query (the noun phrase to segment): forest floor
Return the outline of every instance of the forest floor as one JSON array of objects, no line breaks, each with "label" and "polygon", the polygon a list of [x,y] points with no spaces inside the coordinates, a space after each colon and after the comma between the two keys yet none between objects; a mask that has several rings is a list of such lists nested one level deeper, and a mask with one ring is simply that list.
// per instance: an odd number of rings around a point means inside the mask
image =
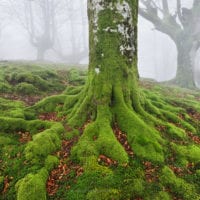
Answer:
[{"label": "forest floor", "polygon": [[[71,200],[126,200],[130,199],[139,200],[163,199],[184,200],[200,199],[200,90],[191,90],[159,84],[149,80],[140,81],[141,92],[151,103],[163,111],[164,119],[169,126],[159,125],[156,128],[164,140],[165,150],[164,149],[165,159],[164,163],[157,163],[141,158],[136,155],[127,138],[126,134],[118,128],[117,123],[112,126],[116,138],[124,148],[129,158],[129,162],[122,165],[104,154],[99,154],[98,163],[103,170],[85,171],[84,167],[75,159],[71,155],[72,150],[79,140],[89,121],[74,131],[66,123],[67,114],[63,116],[58,113],[64,104],[63,100],[66,96],[66,91],[80,89],[84,85],[87,75],[87,71],[57,65],[55,68],[38,64],[22,63],[7,63],[0,63],[0,199],[4,200],[49,199],[62,200],[66,199]],[[52,96],[56,97],[49,100],[48,105],[43,105],[44,100]],[[32,187],[33,193],[27,192]],[[39,190],[40,195],[34,193]]]}]

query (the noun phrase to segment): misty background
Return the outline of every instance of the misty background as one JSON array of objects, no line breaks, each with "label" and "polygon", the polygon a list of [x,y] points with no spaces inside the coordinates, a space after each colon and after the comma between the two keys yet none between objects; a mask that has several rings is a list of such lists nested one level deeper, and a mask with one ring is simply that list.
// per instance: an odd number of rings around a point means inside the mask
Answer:
[{"label": "misty background", "polygon": [[[87,0],[4,0],[0,0],[0,60],[32,60],[30,61],[40,60],[73,64],[88,64],[88,32],[87,9]],[[139,16],[138,27],[138,65],[140,76],[154,79],[158,81],[163,81],[172,79],[176,75],[177,57],[177,52],[176,47],[172,40],[166,35],[155,30],[152,24],[143,18]],[[189,8],[192,6],[193,0],[183,0],[183,5]],[[177,1],[169,0],[170,10],[175,10]],[[200,59],[200,51],[198,51],[195,61],[196,68],[199,68]]]}]

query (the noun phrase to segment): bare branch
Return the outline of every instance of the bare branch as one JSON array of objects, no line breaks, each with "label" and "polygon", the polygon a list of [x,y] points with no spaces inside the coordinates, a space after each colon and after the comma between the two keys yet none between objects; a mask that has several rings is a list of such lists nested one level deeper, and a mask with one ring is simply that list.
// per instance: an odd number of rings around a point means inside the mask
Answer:
[{"label": "bare branch", "polygon": [[168,16],[169,15],[169,11],[168,0],[162,0],[162,2],[163,12],[164,16]]},{"label": "bare branch", "polygon": [[182,10],[181,12],[182,7],[181,4],[182,6],[181,0],[177,0],[177,12],[179,20],[183,26],[184,22],[184,20],[182,14]]},{"label": "bare branch", "polygon": [[162,12],[163,16],[163,18],[159,17],[158,12],[158,8],[160,8],[151,0],[141,0],[142,3],[145,8],[139,8],[139,14],[146,19],[151,22],[152,22],[156,30],[158,30],[166,34],[171,37],[172,40],[176,41],[177,37],[177,35],[181,30],[182,29],[180,25],[176,22],[176,18],[174,15],[170,14],[169,9],[168,3],[166,0],[162,0],[162,10],[159,10],[160,11]]}]

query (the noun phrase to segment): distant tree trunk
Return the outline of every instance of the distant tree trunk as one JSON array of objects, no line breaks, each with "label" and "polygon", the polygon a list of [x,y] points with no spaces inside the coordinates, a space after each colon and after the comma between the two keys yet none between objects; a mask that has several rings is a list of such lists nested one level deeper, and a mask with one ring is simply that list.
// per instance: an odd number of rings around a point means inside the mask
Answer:
[{"label": "distant tree trunk", "polygon": [[44,58],[46,50],[43,48],[37,48],[37,61],[44,61]]},{"label": "distant tree trunk", "polygon": [[185,45],[181,44],[179,45],[177,45],[177,71],[176,76],[174,80],[176,84],[182,87],[190,88],[194,88],[195,87],[194,72],[194,67],[191,59],[192,59],[190,54],[191,50],[191,48],[187,48]]}]

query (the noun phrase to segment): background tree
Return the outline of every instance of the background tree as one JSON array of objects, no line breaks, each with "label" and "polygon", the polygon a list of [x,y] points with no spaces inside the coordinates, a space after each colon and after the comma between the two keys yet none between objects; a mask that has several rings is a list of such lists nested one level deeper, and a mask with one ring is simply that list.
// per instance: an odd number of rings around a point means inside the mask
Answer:
[{"label": "background tree", "polygon": [[45,52],[53,47],[55,39],[56,29],[55,24],[56,24],[55,20],[56,8],[56,4],[54,0],[44,0],[40,1],[31,1],[25,2],[26,10],[26,23],[25,25],[30,37],[30,41],[33,46],[37,49],[37,60],[44,60]]},{"label": "background tree", "polygon": [[55,40],[55,37],[57,37],[56,30],[57,30],[59,25],[56,20],[61,11],[62,6],[61,5],[62,1],[48,0],[23,0],[18,2],[11,0],[9,0],[12,11],[13,17],[17,18],[21,25],[27,32],[28,33],[31,45],[36,48],[37,52],[37,60],[44,60],[45,55],[46,51],[53,48]]},{"label": "background tree", "polygon": [[9,23],[10,18],[10,14],[9,16],[8,12],[9,9],[6,2],[4,1],[0,1],[0,38],[1,38],[3,30],[4,30]]},{"label": "background tree", "polygon": [[[64,18],[65,22],[61,28],[64,33],[66,33],[69,28],[70,28],[71,33],[67,33],[70,35],[70,41],[63,42],[63,38],[59,37],[56,38],[56,44],[54,50],[61,60],[62,60],[68,63],[75,63],[73,64],[80,63],[84,58],[88,57],[88,42],[86,33],[88,29],[87,21],[87,16],[84,11],[87,7],[87,1],[83,0],[79,3],[75,2],[71,2],[71,0],[65,0],[63,5],[65,8],[66,17]],[[71,49],[71,52],[66,54],[66,49],[65,51],[64,45],[65,47],[67,42],[69,47],[68,49]]]},{"label": "background tree", "polygon": [[154,0],[140,0],[139,14],[143,17],[154,24],[155,29],[169,36],[174,42],[176,46],[178,54],[177,59],[177,71],[176,76],[173,82],[180,86],[185,87],[195,87],[194,68],[194,62],[197,51],[200,46],[200,12],[199,13],[200,5],[200,1],[194,0],[191,8],[187,8],[182,6],[181,0],[176,0],[176,11],[172,12],[169,7],[169,0],[163,0],[159,3]]}]

